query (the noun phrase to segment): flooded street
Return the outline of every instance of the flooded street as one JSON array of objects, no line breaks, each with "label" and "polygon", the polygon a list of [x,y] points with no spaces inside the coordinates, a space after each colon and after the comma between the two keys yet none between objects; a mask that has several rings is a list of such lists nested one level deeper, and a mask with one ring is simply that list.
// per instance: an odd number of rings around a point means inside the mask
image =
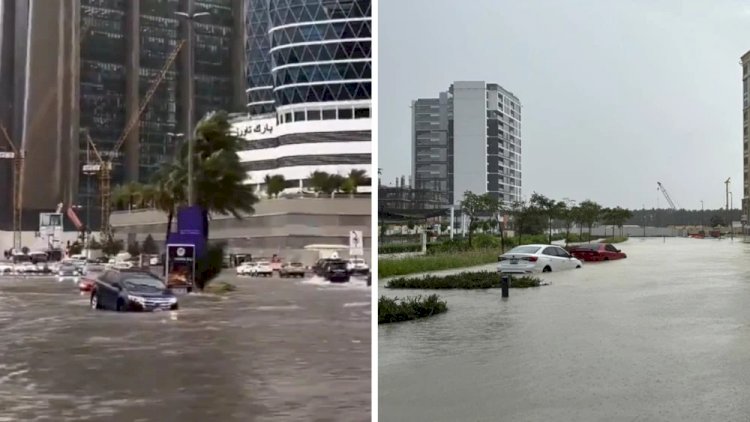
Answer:
[{"label": "flooded street", "polygon": [[[381,421],[717,421],[745,421],[750,413],[750,298],[750,245],[735,240],[635,239],[618,246],[629,255],[627,260],[586,264],[582,270],[545,274],[543,278],[553,284],[536,289],[511,290],[509,301],[502,301],[499,290],[479,291],[437,291],[448,302],[449,312],[429,319],[379,327],[379,409]],[[427,292],[382,289],[380,293],[403,297]]]},{"label": "flooded street", "polygon": [[180,311],[142,314],[89,310],[87,296],[80,295],[73,283],[58,283],[52,279],[0,280],[0,421],[318,421],[370,421],[370,288],[362,281],[353,281],[347,286],[332,286],[321,282],[284,279],[237,278],[229,274],[219,278],[237,284],[238,290],[223,297],[199,294],[181,299]]}]

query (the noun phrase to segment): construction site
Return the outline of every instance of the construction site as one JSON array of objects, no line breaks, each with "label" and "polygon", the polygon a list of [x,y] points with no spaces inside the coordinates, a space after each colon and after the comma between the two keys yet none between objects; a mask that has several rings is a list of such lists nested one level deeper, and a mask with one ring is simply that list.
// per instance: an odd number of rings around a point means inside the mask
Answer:
[{"label": "construction site", "polygon": [[[117,185],[148,180],[161,163],[179,147],[171,135],[189,133],[188,128],[208,111],[225,110],[232,112],[244,110],[243,50],[244,24],[240,0],[211,1],[181,0],[160,3],[122,2],[115,6],[92,0],[28,1],[14,0],[0,3],[3,18],[0,42],[0,184],[0,192],[0,250],[28,248],[38,250],[62,247],[81,233],[110,236],[111,190]],[[202,24],[195,13],[196,9],[210,10],[212,24]]]}]

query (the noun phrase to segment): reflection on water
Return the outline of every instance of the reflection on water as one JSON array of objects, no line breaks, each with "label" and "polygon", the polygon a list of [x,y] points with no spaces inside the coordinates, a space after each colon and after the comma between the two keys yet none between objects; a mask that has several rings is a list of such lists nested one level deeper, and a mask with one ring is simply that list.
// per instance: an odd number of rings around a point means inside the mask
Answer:
[{"label": "reflection on water", "polygon": [[240,421],[298,421],[319,420],[368,421],[370,417],[370,309],[344,306],[369,299],[369,291],[323,291],[283,279],[233,280],[239,289],[227,297],[212,295],[192,295],[181,300],[181,311],[150,314],[128,314],[88,310],[88,296],[78,295],[73,284],[58,283],[51,279],[19,280],[0,279],[0,421]]},{"label": "reflection on water", "polygon": [[[488,421],[711,420],[744,420],[750,409],[750,319],[750,245],[724,240],[661,239],[657,240],[633,240],[621,245],[630,258],[622,261],[587,265],[581,270],[543,275],[552,285],[536,289],[512,290],[509,301],[502,301],[499,291],[439,291],[448,302],[449,312],[426,320],[384,326],[379,328],[380,408],[381,421]],[[391,297],[426,293],[422,291],[393,291],[380,288]]]}]

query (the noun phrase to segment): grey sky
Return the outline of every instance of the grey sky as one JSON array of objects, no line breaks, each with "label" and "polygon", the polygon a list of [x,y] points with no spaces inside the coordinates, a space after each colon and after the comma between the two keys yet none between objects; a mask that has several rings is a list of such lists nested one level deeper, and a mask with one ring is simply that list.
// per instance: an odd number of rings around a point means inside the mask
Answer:
[{"label": "grey sky", "polygon": [[[606,206],[655,207],[657,203],[656,181],[661,181],[679,206],[693,209],[719,207],[724,205],[724,179],[731,177],[735,208],[740,207],[742,195],[742,91],[740,56],[750,49],[750,2],[735,0],[464,0],[379,0],[379,163],[385,184],[392,184],[395,177],[411,173],[410,101],[415,98],[436,96],[455,80],[481,80],[498,83],[518,96],[523,104],[523,196],[536,191],[555,198],[592,199]],[[664,208],[667,202],[660,196],[658,204]]]}]

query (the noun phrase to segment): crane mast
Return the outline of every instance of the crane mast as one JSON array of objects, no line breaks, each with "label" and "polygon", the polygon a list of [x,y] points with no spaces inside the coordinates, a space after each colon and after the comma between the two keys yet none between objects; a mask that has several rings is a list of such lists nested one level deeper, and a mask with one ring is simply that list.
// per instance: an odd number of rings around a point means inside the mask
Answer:
[{"label": "crane mast", "polygon": [[669,205],[672,210],[676,210],[677,208],[675,204],[669,195],[665,187],[663,186],[661,182],[657,182],[658,188],[657,188],[663,195],[667,201]]}]

